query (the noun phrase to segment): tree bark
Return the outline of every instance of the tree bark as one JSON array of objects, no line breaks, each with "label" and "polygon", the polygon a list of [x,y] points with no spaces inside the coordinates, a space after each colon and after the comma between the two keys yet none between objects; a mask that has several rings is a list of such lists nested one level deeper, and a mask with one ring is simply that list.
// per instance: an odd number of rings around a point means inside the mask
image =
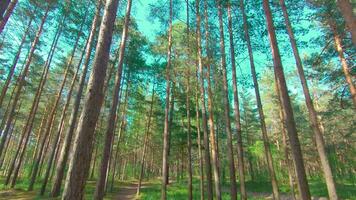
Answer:
[{"label": "tree bark", "polygon": [[85,52],[85,59],[83,65],[82,74],[80,78],[80,82],[71,114],[69,122],[69,127],[65,134],[64,139],[63,146],[60,153],[56,170],[51,191],[51,197],[55,197],[59,196],[61,187],[61,183],[64,176],[64,172],[67,161],[68,160],[70,147],[76,125],[81,99],[83,92],[86,80],[90,59],[92,52],[94,44],[95,33],[100,21],[99,16],[100,18],[100,12],[102,5],[102,0],[97,0],[97,6],[94,18],[92,22],[91,28]]},{"label": "tree bark", "polygon": [[[191,129],[191,124],[190,103],[190,79],[191,73],[190,75],[190,70],[188,67],[186,77],[187,75],[186,95],[186,106],[187,126],[187,147],[188,165],[187,169],[188,179],[188,199],[191,200],[193,199],[193,186],[192,157],[192,150]],[[186,4],[187,30],[187,45],[189,55],[191,53],[190,46],[190,23],[189,0],[186,0]]]},{"label": "tree bark", "polygon": [[353,12],[355,5],[352,5],[356,2],[351,3],[350,0],[337,0],[337,3],[340,10],[345,20],[347,28],[348,28],[351,34],[353,45],[356,46],[356,17],[354,13]]},{"label": "tree bark", "polygon": [[[204,168],[201,143],[201,131],[200,127],[199,100],[199,90],[198,69],[196,72],[196,89],[195,100],[196,118],[197,136],[198,153],[199,159],[199,169],[200,193],[200,199],[202,200],[206,199],[203,197],[205,196],[204,187]],[[195,65],[198,66],[198,64]]]},{"label": "tree bark", "polygon": [[12,0],[10,4],[7,7],[7,9],[3,17],[1,17],[2,15],[0,12],[0,35],[4,29],[5,26],[13,12],[13,11],[15,8],[18,2],[18,0]]},{"label": "tree bark", "polygon": [[[211,77],[211,65],[209,62],[207,65],[207,77],[206,77],[208,84],[208,107],[209,117],[208,121],[210,129],[209,128],[210,133],[211,155],[212,156],[213,170],[215,186],[215,192],[216,198],[220,200],[222,198],[221,191],[220,174],[219,169],[219,165],[218,150],[216,138],[214,122],[213,96],[212,90]],[[211,51],[210,46],[209,23],[208,14],[207,15],[208,9],[207,0],[204,0],[204,11],[205,31],[206,47],[206,51],[208,55],[208,59],[212,59]]]},{"label": "tree bark", "polygon": [[[63,131],[64,124],[67,113],[72,96],[73,91],[78,75],[82,61],[85,51],[86,50],[83,50],[79,61],[77,65],[76,70],[71,82],[67,96],[67,98],[62,111],[57,130],[54,136],[52,147],[53,147],[49,155],[49,158],[47,163],[47,167],[43,181],[40,193],[40,195],[44,195],[47,186],[48,180],[50,176],[52,168],[52,164],[54,161],[56,153],[60,150],[59,146],[60,144],[59,140],[61,135]],[[78,38],[80,37],[82,30],[84,24],[86,20],[84,19],[80,29],[79,31]],[[87,42],[86,42],[85,47],[84,49],[86,49]]]},{"label": "tree bark", "polygon": [[300,198],[304,200],[308,200],[311,198],[308,183],[304,166],[304,162],[297,131],[292,107],[284,74],[283,69],[281,58],[278,47],[276,35],[271,12],[268,0],[263,0],[263,6],[266,18],[267,28],[269,36],[270,42],[273,58],[274,68],[274,72],[276,80],[276,84],[278,88],[278,93],[280,93],[280,101],[282,108],[283,114],[285,118],[284,124],[285,123],[289,138],[293,159],[294,164],[296,171],[297,177],[298,187],[300,194]]},{"label": "tree bark", "polygon": [[323,137],[323,133],[319,125],[320,124],[317,113],[314,107],[305,75],[302,63],[294,35],[293,29],[290,22],[288,13],[286,5],[284,0],[279,0],[283,13],[285,23],[295,59],[297,68],[301,82],[305,99],[309,114],[309,118],[311,125],[312,129],[314,133],[316,144],[323,170],[325,179],[328,190],[329,198],[332,200],[337,200],[338,198],[336,190],[336,186],[331,169],[326,151],[325,150],[325,142]]},{"label": "tree bark", "polygon": [[[222,11],[223,11],[221,1],[218,5],[218,10],[220,29],[220,41],[221,61],[223,77],[224,103],[225,119],[227,136],[227,143],[228,155],[230,174],[230,187],[231,199],[237,199],[237,193],[236,188],[237,188],[234,162],[233,151],[232,138],[232,134],[230,116],[230,111],[228,91],[227,74],[226,57],[225,50],[224,33]],[[245,186],[245,179],[244,164],[242,143],[241,128],[238,91],[236,72],[235,54],[233,33],[232,30],[233,28],[231,12],[231,6],[232,5],[228,4],[228,30],[229,34],[232,74],[233,89],[234,101],[234,108],[235,120],[237,135],[237,145],[238,155],[237,153],[239,175],[240,181],[241,199],[247,199],[247,196]]]},{"label": "tree bark", "polygon": [[[49,137],[51,133],[51,131],[54,125],[54,122],[57,111],[58,106],[61,99],[64,88],[68,77],[69,71],[73,61],[75,53],[77,49],[81,35],[81,30],[78,34],[68,62],[66,65],[65,71],[63,77],[63,79],[59,89],[55,97],[55,102],[49,115],[48,118],[49,119],[46,125],[45,131],[43,135],[43,139],[41,145],[40,143],[39,153],[35,161],[34,160],[34,165],[32,173],[32,175],[28,189],[30,191],[32,191],[34,186],[39,168],[40,161],[43,155],[43,150],[45,146],[45,142]],[[65,22],[65,15],[63,18],[63,22]],[[57,146],[53,146],[54,152],[56,147]],[[60,124],[61,127],[64,124]],[[54,137],[57,138],[56,134]],[[57,133],[58,134],[58,138],[59,138],[59,134]]]},{"label": "tree bark", "polygon": [[107,0],[105,6],[103,20],[100,27],[99,36],[95,57],[93,63],[93,70],[92,70],[88,85],[87,94],[82,112],[78,124],[72,152],[72,157],[70,161],[62,200],[83,199],[85,183],[87,178],[90,166],[92,144],[95,128],[99,115],[100,109],[104,99],[103,90],[106,74],[107,65],[108,65],[111,42],[116,14],[118,7],[118,0]]},{"label": "tree bark", "polygon": [[350,70],[347,62],[345,58],[344,52],[342,44],[342,40],[340,35],[338,33],[335,22],[331,18],[328,23],[333,33],[334,37],[335,47],[339,57],[342,67],[343,72],[351,94],[351,98],[353,102],[355,108],[356,110],[356,90],[355,85],[354,85],[352,80],[352,76],[349,70]]},{"label": "tree bark", "polygon": [[169,17],[168,44],[167,61],[166,70],[166,85],[165,116],[164,126],[163,141],[163,148],[162,169],[162,181],[161,196],[161,200],[166,200],[167,198],[167,186],[168,170],[168,166],[169,138],[169,131],[170,133],[169,126],[169,120],[170,90],[170,73],[171,67],[172,35],[172,31],[173,9],[173,0],[170,0],[169,7]]},{"label": "tree bark", "polygon": [[198,56],[197,54],[198,63],[197,68],[198,66],[198,72],[200,93],[200,97],[201,105],[203,134],[204,152],[205,170],[207,182],[207,198],[208,200],[212,200],[213,199],[212,178],[211,170],[210,157],[210,150],[209,146],[208,129],[205,102],[205,95],[204,80],[203,67],[202,54],[201,33],[201,18],[199,8],[200,4],[200,0],[196,0],[196,22],[197,42],[197,46]]},{"label": "tree bark", "polygon": [[248,26],[247,16],[245,12],[244,4],[244,0],[240,0],[240,8],[243,16],[244,32],[245,38],[247,45],[251,70],[254,86],[256,99],[259,115],[262,135],[264,146],[266,159],[268,167],[270,177],[271,177],[272,186],[274,199],[280,199],[278,184],[273,164],[273,160],[270,148],[270,144],[267,132],[264,113],[260,94],[258,81],[257,79],[257,75],[255,67],[253,53],[251,43]]},{"label": "tree bark", "polygon": [[150,107],[148,117],[146,130],[144,138],[144,142],[143,151],[141,159],[141,162],[140,171],[138,183],[136,195],[137,197],[140,195],[140,191],[144,174],[144,167],[147,151],[147,147],[150,134],[151,123],[152,117],[154,100],[155,90],[155,85],[153,85],[152,91],[152,95]]},{"label": "tree bark", "polygon": [[110,156],[112,144],[114,137],[114,133],[116,125],[117,117],[116,119],[117,113],[117,109],[119,102],[119,93],[121,85],[122,74],[123,68],[123,64],[125,53],[128,31],[129,27],[131,10],[132,0],[128,0],[127,5],[123,30],[121,40],[119,56],[118,63],[118,68],[117,73],[115,79],[115,85],[113,99],[110,112],[105,139],[104,147],[99,176],[99,178],[96,185],[96,189],[94,195],[94,199],[102,200],[104,196],[105,180],[106,179],[109,166],[108,163]]},{"label": "tree bark", "polygon": [[[44,67],[42,73],[39,86],[38,87],[32,104],[31,109],[29,114],[21,136],[19,147],[16,152],[11,165],[7,178],[5,183],[8,184],[12,174],[13,170],[15,170],[11,184],[11,188],[15,186],[18,175],[26,150],[30,137],[35,118],[38,108],[43,90],[44,90],[44,86],[47,80],[49,70],[57,43],[62,30],[62,24],[60,24],[56,32]],[[16,163],[19,153],[20,155],[17,164]]]}]

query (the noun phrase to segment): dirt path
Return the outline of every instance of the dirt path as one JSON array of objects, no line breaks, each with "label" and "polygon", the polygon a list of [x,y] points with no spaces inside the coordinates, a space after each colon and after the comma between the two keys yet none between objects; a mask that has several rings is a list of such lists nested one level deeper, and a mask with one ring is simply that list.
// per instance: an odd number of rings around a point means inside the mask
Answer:
[{"label": "dirt path", "polygon": [[137,184],[131,183],[129,184],[127,184],[120,186],[118,194],[115,196],[115,200],[135,200],[137,188]]}]

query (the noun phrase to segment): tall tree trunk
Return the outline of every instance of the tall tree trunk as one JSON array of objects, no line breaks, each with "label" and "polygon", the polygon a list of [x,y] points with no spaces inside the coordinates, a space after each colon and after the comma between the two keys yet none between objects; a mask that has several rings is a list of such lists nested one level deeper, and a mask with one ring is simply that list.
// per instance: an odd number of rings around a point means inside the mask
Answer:
[{"label": "tall tree trunk", "polygon": [[149,113],[147,117],[148,118],[147,123],[146,131],[145,133],[144,140],[143,151],[141,159],[141,162],[140,171],[138,183],[136,196],[139,196],[141,187],[142,181],[144,174],[144,166],[147,152],[147,148],[150,132],[151,124],[153,109],[154,100],[155,90],[155,85],[153,85],[152,91],[152,95],[150,107]]},{"label": "tall tree trunk", "polygon": [[[32,175],[28,189],[30,191],[34,190],[33,189],[34,184],[35,184],[38,171],[41,158],[44,154],[43,155],[43,150],[45,146],[45,142],[49,137],[48,141],[49,143],[50,139],[51,131],[54,125],[54,122],[57,111],[58,106],[61,99],[62,95],[68,76],[74,57],[76,51],[78,46],[81,35],[81,31],[79,31],[78,35],[77,35],[75,43],[71,53],[70,56],[69,60],[66,66],[63,79],[59,89],[55,97],[55,102],[50,113],[48,117],[48,121],[46,125],[45,131],[43,135],[43,139],[41,145],[40,143],[39,153],[35,161],[34,160],[34,165],[32,173]],[[55,151],[56,146],[53,146],[53,151]],[[61,123],[59,128],[64,125]],[[62,21],[65,22],[65,16]],[[59,133],[57,133],[59,139]],[[57,138],[56,134],[54,137]],[[64,111],[65,113],[65,109],[63,109]],[[54,142],[57,143],[57,141]],[[46,150],[48,150],[47,147]]]},{"label": "tall tree trunk", "polygon": [[106,75],[106,71],[108,63],[111,43],[116,14],[118,7],[118,0],[107,0],[105,6],[103,20],[100,27],[99,36],[95,57],[93,63],[93,70],[92,70],[88,85],[87,94],[84,105],[78,124],[72,152],[72,156],[69,165],[64,191],[62,198],[63,200],[82,199],[86,180],[87,178],[90,166],[92,144],[94,136],[95,127],[99,116],[100,109],[104,100],[103,89]]},{"label": "tall tree trunk", "polygon": [[351,34],[353,44],[356,46],[356,17],[354,13],[353,12],[354,7],[355,9],[355,5],[352,5],[356,2],[351,3],[350,0],[337,0],[337,3],[342,15],[343,15],[344,18],[347,26]]},{"label": "tall tree trunk", "polygon": [[[224,103],[225,119],[227,136],[227,143],[228,155],[230,174],[231,199],[237,199],[236,183],[236,179],[233,152],[232,138],[232,134],[230,116],[230,109],[228,91],[227,75],[226,56],[225,52],[224,31],[223,25],[222,6],[220,1],[218,4],[218,10],[220,29],[220,41],[221,61],[223,77]],[[232,5],[228,4],[228,28],[230,43],[230,48],[232,71],[233,92],[234,96],[234,108],[235,120],[237,135],[238,165],[240,184],[241,199],[247,199],[246,191],[245,186],[245,179],[244,164],[242,143],[241,128],[240,115],[238,94],[238,90],[236,72],[235,54],[233,34],[232,30],[233,28],[231,12],[231,6]]]},{"label": "tall tree trunk", "polygon": [[259,115],[263,141],[264,145],[266,159],[268,167],[270,177],[271,177],[272,186],[274,199],[280,199],[277,180],[273,164],[273,160],[270,148],[270,144],[268,136],[267,131],[263,109],[261,98],[259,90],[259,86],[257,78],[257,75],[255,67],[253,54],[251,42],[249,33],[247,17],[244,6],[244,0],[240,0],[240,7],[243,17],[244,31],[245,39],[247,43],[247,45],[251,70],[254,86],[256,99]]},{"label": "tall tree trunk", "polygon": [[[292,27],[289,18],[286,5],[284,0],[279,0],[282,9],[287,30],[290,41],[293,51],[296,63],[297,68],[301,82],[305,99],[309,114],[309,118],[311,125],[312,129],[314,133],[316,144],[325,178],[328,190],[329,198],[332,200],[337,200],[338,198],[336,190],[336,187],[332,172],[327,155],[325,148],[325,142],[323,137],[323,133],[319,125],[320,124],[317,113],[314,107],[312,98],[311,97],[308,85],[305,76],[301,58],[300,57],[297,45]],[[355,98],[356,101],[356,95]]]},{"label": "tall tree trunk", "polygon": [[8,89],[13,76],[15,72],[16,67],[21,54],[22,49],[26,41],[33,19],[34,18],[30,18],[26,29],[24,33],[19,46],[16,54],[14,58],[8,75],[2,88],[1,94],[0,97],[0,109],[2,106],[2,104],[5,97],[6,93]]},{"label": "tall tree trunk", "polygon": [[25,79],[27,76],[29,72],[29,68],[34,54],[34,52],[39,41],[40,36],[42,32],[44,24],[46,21],[49,11],[50,7],[48,6],[46,9],[45,13],[41,20],[41,23],[38,29],[35,37],[32,43],[29,55],[28,56],[27,60],[22,73],[19,80],[18,85],[16,89],[15,95],[9,114],[9,116],[6,123],[6,127],[2,135],[0,143],[0,155],[1,157],[2,153],[7,136],[10,129],[10,127],[14,117],[16,108],[19,100],[19,98],[22,92],[22,89],[25,84]]},{"label": "tall tree trunk", "polygon": [[[45,84],[47,80],[48,74],[54,53],[63,27],[63,23],[60,23],[58,27],[49,52],[41,77],[40,83],[37,89],[36,94],[31,107],[30,113],[28,116],[25,127],[23,129],[21,142],[15,154],[15,156],[11,165],[11,166],[15,166],[16,160],[20,152],[20,156],[16,165],[13,177],[11,184],[11,188],[15,186],[18,175],[26,150],[30,137],[37,112],[41,97]],[[13,167],[11,167],[9,172],[6,183],[7,182],[11,176]],[[25,138],[24,142],[23,138]],[[21,143],[23,142],[24,144]]]},{"label": "tall tree trunk", "polygon": [[304,166],[304,162],[299,140],[295,122],[294,120],[294,116],[285,78],[280,54],[278,46],[271,12],[268,0],[263,0],[263,6],[266,18],[267,28],[269,36],[272,53],[273,56],[274,70],[276,80],[276,84],[278,87],[278,93],[280,93],[280,100],[282,107],[283,114],[285,118],[284,124],[285,123],[289,138],[293,159],[294,164],[296,171],[299,191],[300,193],[300,198],[304,200],[308,200],[311,198],[308,183]]},{"label": "tall tree trunk", "polygon": [[339,57],[342,67],[343,72],[347,83],[349,87],[351,95],[351,98],[353,102],[355,108],[356,110],[356,90],[355,85],[354,85],[352,80],[352,76],[349,70],[350,70],[347,62],[344,55],[344,51],[343,49],[341,36],[338,33],[337,28],[335,22],[331,18],[328,23],[333,33],[334,37],[335,47]]},{"label": "tall tree trunk", "polygon": [[3,17],[1,17],[2,16],[0,12],[0,33],[1,34],[4,29],[5,26],[13,12],[14,8],[15,10],[16,5],[18,2],[18,0],[12,0],[10,4],[9,4],[5,13]]},{"label": "tall tree trunk", "polygon": [[81,99],[83,92],[86,80],[88,70],[89,66],[90,58],[94,44],[95,33],[100,21],[99,16],[100,18],[100,12],[102,5],[102,0],[97,0],[97,6],[94,18],[92,22],[91,28],[85,52],[85,59],[83,64],[82,75],[81,75],[78,89],[69,122],[69,127],[66,132],[64,137],[63,146],[59,155],[58,164],[56,168],[51,191],[51,197],[55,197],[59,196],[61,187],[61,183],[64,176],[65,167],[69,156],[69,152],[71,143],[76,125]]},{"label": "tall tree trunk", "polygon": [[[188,199],[191,200],[193,199],[193,183],[192,160],[192,150],[191,129],[191,124],[190,103],[190,79],[191,73],[190,75],[190,70],[188,67],[186,76],[187,76],[186,97],[186,106],[187,126],[187,141],[188,165],[187,169],[188,179]],[[189,54],[191,53],[190,46],[190,23],[189,0],[186,0],[186,4],[187,30],[187,46]]]},{"label": "tall tree trunk", "polygon": [[[210,133],[211,155],[212,156],[213,170],[215,186],[215,192],[216,198],[220,200],[222,198],[221,191],[220,174],[219,169],[219,165],[218,150],[216,138],[217,137],[215,132],[214,119],[213,98],[212,90],[211,77],[211,65],[209,62],[207,65],[207,77],[206,77],[208,84],[208,107],[209,117],[208,121],[210,129],[209,128]],[[209,23],[208,14],[208,5],[207,0],[204,0],[204,14],[205,30],[206,50],[209,59],[212,59],[211,51],[210,46]]]},{"label": "tall tree trunk", "polygon": [[[206,199],[203,197],[205,196],[204,187],[204,168],[201,143],[201,139],[200,120],[200,116],[199,111],[200,113],[199,106],[199,89],[198,70],[196,70],[196,89],[195,100],[196,118],[197,136],[198,153],[199,159],[199,177],[200,185],[200,199],[202,200]],[[198,66],[198,64],[195,65]]]},{"label": "tall tree trunk", "polygon": [[167,185],[168,171],[168,167],[169,139],[169,132],[170,134],[169,126],[169,122],[170,92],[170,73],[171,67],[172,35],[172,31],[173,9],[173,0],[170,0],[169,7],[169,17],[168,44],[167,61],[166,70],[166,85],[165,116],[164,126],[163,141],[163,148],[162,169],[162,183],[161,196],[161,200],[166,200],[167,198]]},{"label": "tall tree trunk", "polygon": [[[281,126],[282,139],[283,149],[284,154],[285,164],[287,168],[288,172],[289,185],[290,187],[291,193],[293,200],[296,200],[296,197],[294,185],[294,169],[292,165],[292,163],[290,159],[290,155],[288,145],[286,133],[286,129],[284,123],[283,124],[284,119],[281,107],[279,105],[279,115]],[[277,90],[276,92],[278,92]]]},{"label": "tall tree trunk", "polygon": [[125,52],[130,19],[132,0],[128,0],[127,5],[123,30],[121,40],[119,56],[118,63],[118,70],[115,79],[115,85],[112,105],[111,106],[107,129],[105,136],[104,148],[101,163],[99,178],[96,185],[96,189],[94,195],[94,199],[102,200],[104,196],[105,180],[107,176],[107,170],[109,167],[108,162],[110,157],[112,144],[114,137],[114,133],[116,125],[117,117],[116,119],[117,113],[117,109],[119,102],[119,93],[121,85],[122,74],[123,68],[123,64]]},{"label": "tall tree trunk", "polygon": [[197,54],[198,63],[197,68],[198,66],[198,72],[200,93],[200,97],[202,113],[202,120],[203,134],[204,152],[205,170],[207,182],[207,195],[208,200],[212,200],[213,199],[212,178],[211,170],[210,157],[210,152],[209,143],[208,132],[207,117],[205,101],[204,75],[203,68],[202,54],[201,33],[201,27],[200,4],[200,0],[196,0],[196,24],[197,40],[197,44],[198,56]]},{"label": "tall tree trunk", "polygon": [[114,186],[114,180],[116,175],[116,171],[118,160],[118,155],[119,157],[121,139],[122,139],[124,133],[125,119],[126,118],[125,116],[127,111],[129,91],[130,85],[128,81],[126,88],[125,94],[125,98],[123,110],[121,115],[121,119],[119,127],[118,137],[116,149],[114,157],[114,162],[112,169],[112,173],[111,186],[110,191],[113,192]]},{"label": "tall tree trunk", "polygon": [[[67,110],[69,107],[70,102],[72,97],[73,90],[77,79],[80,68],[85,51],[87,43],[88,42],[86,42],[84,50],[83,49],[82,54],[78,63],[76,69],[74,76],[72,78],[71,84],[68,92],[66,101],[63,107],[57,130],[54,136],[52,146],[53,147],[51,151],[50,150],[49,158],[47,163],[47,167],[43,181],[40,193],[40,195],[44,195],[47,186],[48,180],[50,176],[52,168],[52,165],[57,152],[61,149],[59,147],[60,143],[59,141],[63,130],[65,119],[67,115]],[[79,31],[80,32],[82,32],[82,28],[86,20],[84,19],[81,27]]]},{"label": "tall tree trunk", "polygon": [[[173,123],[174,114],[175,100],[175,92],[176,84],[175,80],[171,80],[172,83],[170,91],[172,92],[170,92],[169,115],[169,120],[168,124],[169,128],[169,135],[171,135]],[[169,138],[168,143],[168,154],[167,169],[166,184],[169,185],[170,170],[173,171],[173,169],[170,169],[169,160],[170,155],[171,151],[170,147],[171,145],[171,137],[167,137]]]}]

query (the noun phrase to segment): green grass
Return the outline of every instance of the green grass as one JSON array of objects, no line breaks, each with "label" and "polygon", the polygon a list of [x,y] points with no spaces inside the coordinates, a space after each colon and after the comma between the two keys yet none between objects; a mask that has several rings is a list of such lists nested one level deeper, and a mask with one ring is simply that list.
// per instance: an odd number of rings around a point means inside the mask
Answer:
[{"label": "green grass", "polygon": [[[272,194],[272,188],[270,182],[246,182],[246,186],[249,194],[249,200],[266,199],[258,196],[265,194]],[[188,195],[187,184],[186,182],[172,182],[168,187],[167,195],[168,199],[180,200],[186,199]],[[153,200],[160,199],[161,191],[161,185],[160,180],[150,181],[148,187],[142,189],[141,200]],[[356,200],[356,185],[354,185],[350,182],[345,181],[337,185],[338,194],[340,199],[349,200]],[[310,180],[309,183],[312,196],[319,197],[328,197],[327,189],[325,183],[319,180]],[[194,179],[193,186],[193,200],[200,200],[199,183],[197,179]],[[222,191],[224,200],[230,199],[229,192],[229,186],[224,184]],[[283,195],[288,195],[290,191],[289,185],[280,185],[280,190]]]},{"label": "green grass", "polygon": [[[61,198],[50,198],[46,196],[39,196],[39,191],[42,183],[37,183],[35,186],[34,191],[30,192],[27,191],[28,181],[24,180],[20,180],[14,189],[10,189],[1,184],[5,181],[0,177],[0,199],[24,199],[47,200],[56,200]],[[262,197],[257,197],[263,194],[265,195],[271,194],[272,190],[271,184],[268,182],[246,182],[246,186],[249,193],[249,200],[265,199]],[[161,181],[157,179],[146,182],[141,190],[140,200],[155,200],[160,199],[161,191]],[[168,186],[167,199],[172,200],[182,200],[186,199],[188,195],[187,184],[184,180],[181,182],[173,182]],[[349,200],[356,200],[356,186],[351,182],[343,181],[343,183],[338,183],[337,188],[340,199]],[[312,196],[321,197],[327,197],[327,189],[325,183],[319,180],[309,180],[310,188]],[[85,199],[92,199],[95,189],[95,181],[88,181],[85,190]],[[114,191],[112,193],[108,193],[105,197],[106,200],[113,199],[118,192],[120,186],[130,183],[135,183],[135,180],[124,182],[116,182]],[[200,200],[199,181],[196,177],[193,181],[193,200]],[[223,185],[222,191],[224,200],[230,199],[229,192],[229,185]],[[289,191],[289,185],[280,185],[281,194],[288,195]]]}]

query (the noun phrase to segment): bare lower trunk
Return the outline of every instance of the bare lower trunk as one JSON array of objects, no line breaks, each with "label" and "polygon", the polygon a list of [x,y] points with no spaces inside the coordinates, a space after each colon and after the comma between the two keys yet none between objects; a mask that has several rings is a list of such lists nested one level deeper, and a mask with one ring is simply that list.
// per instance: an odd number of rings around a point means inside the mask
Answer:
[{"label": "bare lower trunk", "polygon": [[99,37],[95,57],[93,63],[93,69],[88,84],[87,95],[81,115],[78,124],[72,152],[72,157],[70,161],[62,200],[83,199],[85,183],[89,172],[93,141],[95,128],[99,115],[100,109],[102,105],[104,98],[103,90],[105,81],[107,65],[108,65],[111,42],[115,19],[118,6],[118,0],[107,0],[106,2],[104,14],[99,33]]},{"label": "bare lower trunk", "polygon": [[292,152],[293,159],[296,171],[299,191],[300,193],[300,198],[304,200],[308,200],[311,198],[308,183],[304,166],[304,162],[297,131],[292,107],[290,99],[288,92],[286,81],[284,75],[282,63],[278,47],[272,16],[268,0],[263,0],[263,6],[266,18],[270,42],[273,58],[275,78],[276,78],[276,84],[278,88],[278,92],[280,95],[280,101],[285,119],[284,123],[285,123],[289,138]]},{"label": "bare lower trunk", "polygon": [[139,196],[143,177],[144,175],[144,168],[147,151],[147,147],[150,133],[151,124],[153,109],[154,100],[155,90],[154,85],[152,91],[152,96],[151,101],[149,115],[147,116],[148,118],[146,130],[144,138],[144,142],[143,151],[141,159],[141,164],[139,177],[137,189],[136,196]]},{"label": "bare lower trunk", "polygon": [[[200,120],[200,116],[199,111],[200,113],[199,106],[199,89],[198,78],[198,74],[197,76],[196,93],[195,97],[195,101],[196,107],[195,105],[196,113],[196,118],[197,136],[198,153],[199,159],[199,172],[200,190],[200,199],[202,200],[206,199],[204,197],[204,174],[203,158],[202,154],[201,139]],[[198,73],[197,71],[196,73]]]}]

